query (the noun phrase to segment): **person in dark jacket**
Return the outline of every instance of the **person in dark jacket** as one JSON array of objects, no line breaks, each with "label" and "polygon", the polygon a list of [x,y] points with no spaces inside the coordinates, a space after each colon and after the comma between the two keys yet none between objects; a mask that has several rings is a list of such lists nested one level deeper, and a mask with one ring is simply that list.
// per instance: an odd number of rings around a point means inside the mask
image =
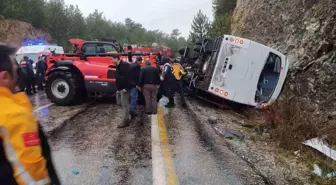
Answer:
[{"label": "person in dark jacket", "polygon": [[146,60],[146,66],[142,67],[141,69],[139,81],[138,87],[139,85],[139,90],[141,90],[145,98],[146,104],[146,113],[150,115],[151,114],[157,114],[157,96],[158,90],[160,83],[160,75],[159,71],[156,67],[152,66],[150,60]]},{"label": "person in dark jacket", "polygon": [[128,62],[122,61],[118,55],[115,59],[116,67],[116,77],[117,95],[116,93],[117,104],[122,106],[124,113],[123,117],[124,115],[123,122],[117,127],[119,128],[129,127],[130,108],[130,104],[129,99],[130,95],[130,91],[132,87],[131,82],[130,71],[130,63]]},{"label": "person in dark jacket", "polygon": [[26,93],[29,95],[32,95],[32,87],[33,82],[32,82],[34,77],[34,73],[33,68],[31,64],[28,60],[28,56],[27,58],[26,55],[20,63],[20,66],[23,71],[25,74]]},{"label": "person in dark jacket", "polygon": [[33,76],[32,77],[31,84],[31,88],[33,92],[33,93],[37,93],[35,86],[36,86],[37,82],[36,71],[34,71],[35,70],[34,65],[34,61],[31,59],[27,57],[26,58],[26,59],[31,65],[33,69]]},{"label": "person in dark jacket", "polygon": [[38,90],[44,90],[43,83],[44,85],[44,78],[46,73],[47,65],[42,55],[40,57],[39,55],[38,62],[36,64],[36,78],[38,86]]},{"label": "person in dark jacket", "polygon": [[127,47],[128,51],[128,61],[132,63],[132,46],[129,46]]},{"label": "person in dark jacket", "polygon": [[136,58],[136,62],[132,63],[131,66],[131,85],[132,87],[130,91],[131,100],[130,103],[130,112],[132,119],[137,116],[136,112],[136,108],[138,99],[138,92],[137,85],[138,85],[141,68],[141,65],[140,65],[143,59],[140,56]]},{"label": "person in dark jacket", "polygon": [[[17,69],[18,77],[18,86],[21,92],[25,91],[26,87],[26,74],[24,70],[18,65],[18,71]],[[17,65],[17,62],[16,63]]]},{"label": "person in dark jacket", "polygon": [[166,57],[163,60],[163,64],[164,62],[162,73],[160,79],[161,79],[164,93],[164,95],[168,97],[169,101],[169,103],[165,106],[168,108],[176,107],[175,106],[174,99],[174,95],[176,91],[176,86],[177,88],[175,76],[173,74],[172,65],[171,67],[172,60]]}]

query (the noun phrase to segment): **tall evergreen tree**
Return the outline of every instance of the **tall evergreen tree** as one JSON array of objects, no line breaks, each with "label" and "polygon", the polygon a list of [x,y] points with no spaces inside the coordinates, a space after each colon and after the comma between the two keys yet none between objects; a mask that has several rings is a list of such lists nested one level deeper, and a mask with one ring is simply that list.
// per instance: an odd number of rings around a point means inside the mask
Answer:
[{"label": "tall evergreen tree", "polygon": [[238,0],[213,0],[213,4],[214,20],[212,24],[211,34],[212,36],[216,36],[230,33],[231,18],[232,16],[233,11],[236,5],[236,1]]},{"label": "tall evergreen tree", "polygon": [[210,28],[211,24],[209,19],[200,9],[195,17],[194,15],[194,17],[193,22],[192,22],[190,34],[188,40],[188,41],[192,43],[196,42],[196,40],[201,39],[203,39],[209,36],[210,34]]}]

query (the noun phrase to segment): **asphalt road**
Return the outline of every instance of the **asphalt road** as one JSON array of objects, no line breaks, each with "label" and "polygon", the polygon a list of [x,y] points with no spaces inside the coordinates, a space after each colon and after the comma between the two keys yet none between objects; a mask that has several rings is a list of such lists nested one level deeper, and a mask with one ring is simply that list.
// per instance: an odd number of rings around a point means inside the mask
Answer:
[{"label": "asphalt road", "polygon": [[[121,122],[121,109],[112,102],[99,102],[73,107],[59,107],[52,104],[47,100],[45,94],[40,93],[30,97],[43,127],[51,133],[49,139],[53,152],[54,162],[63,184],[68,185],[153,185],[177,184],[184,185],[260,185],[265,184],[261,177],[256,174],[251,167],[228,149],[225,145],[218,142],[219,138],[209,125],[201,122],[197,117],[197,113],[188,108],[184,109],[179,106],[172,109],[164,109],[165,99],[161,101],[159,113],[155,116],[142,115],[143,107],[138,107],[139,115],[128,128],[118,129],[117,125]],[[53,131],[55,125],[60,125]]]}]

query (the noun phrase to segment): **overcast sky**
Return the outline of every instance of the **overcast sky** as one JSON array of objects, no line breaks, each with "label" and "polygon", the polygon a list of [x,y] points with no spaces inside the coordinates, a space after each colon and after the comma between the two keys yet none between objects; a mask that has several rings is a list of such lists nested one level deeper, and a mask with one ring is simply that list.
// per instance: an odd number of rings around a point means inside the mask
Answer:
[{"label": "overcast sky", "polygon": [[123,22],[128,17],[137,22],[141,23],[145,28],[151,30],[158,29],[170,34],[174,28],[178,28],[182,32],[182,36],[188,37],[193,17],[198,11],[200,9],[208,16],[211,21],[213,20],[212,7],[212,0],[64,0],[68,4],[78,5],[85,17],[96,9],[103,13],[107,18],[113,21]]}]

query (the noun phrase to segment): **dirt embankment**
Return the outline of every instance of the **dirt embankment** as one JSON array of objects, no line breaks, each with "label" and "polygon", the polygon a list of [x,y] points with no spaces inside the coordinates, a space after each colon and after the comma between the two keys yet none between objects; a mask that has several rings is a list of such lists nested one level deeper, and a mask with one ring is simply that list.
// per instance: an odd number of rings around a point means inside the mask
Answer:
[{"label": "dirt embankment", "polygon": [[51,35],[44,30],[35,28],[30,24],[25,22],[13,20],[10,20],[4,19],[0,17],[0,42],[2,42],[10,44],[16,47],[20,47],[21,46],[23,41],[27,39],[41,39],[46,41],[49,43],[53,43],[53,39],[52,39]]},{"label": "dirt embankment", "polygon": [[[269,0],[237,0],[237,4],[232,18],[231,33],[235,35],[254,40],[276,49],[287,55],[290,62],[290,69],[283,92],[278,102],[265,112],[261,113],[253,113],[258,119],[255,118],[248,121],[260,125],[265,126],[270,135],[270,139],[278,143],[281,148],[306,154],[311,150],[306,151],[300,142],[316,137],[322,137],[327,136],[326,141],[335,149],[336,139],[336,22],[336,0],[326,0],[322,1],[314,0],[293,0],[289,1]],[[330,169],[336,170],[336,165],[333,160],[323,158],[320,154],[317,160],[313,154],[313,162],[309,162],[311,167],[316,161],[325,163]],[[335,178],[334,181],[322,182],[320,181],[316,184],[336,184]],[[309,156],[300,158],[306,162],[312,158]]]}]

